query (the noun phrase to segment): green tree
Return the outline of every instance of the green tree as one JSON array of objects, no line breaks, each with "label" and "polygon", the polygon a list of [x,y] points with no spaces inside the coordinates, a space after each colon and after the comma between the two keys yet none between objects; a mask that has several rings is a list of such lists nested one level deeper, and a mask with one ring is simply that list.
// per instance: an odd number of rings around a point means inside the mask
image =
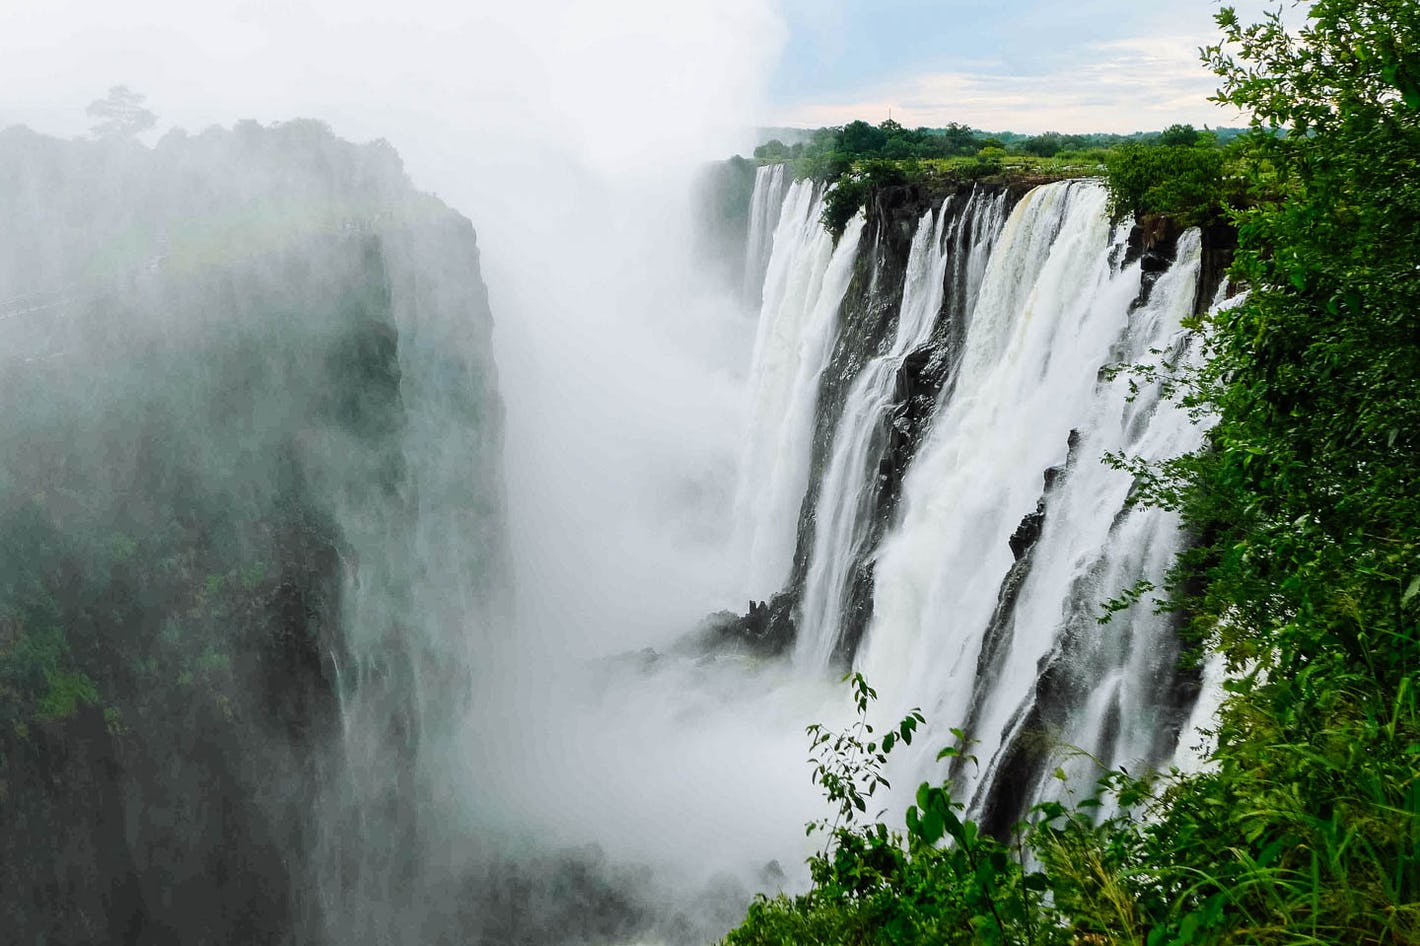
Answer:
[{"label": "green tree", "polygon": [[146,97],[121,84],[110,88],[106,97],[89,104],[85,113],[98,121],[91,129],[92,136],[102,139],[118,139],[131,138],[156,126],[156,115],[143,105]]},{"label": "green tree", "polygon": [[1224,173],[1225,153],[1208,145],[1188,147],[1129,143],[1107,152],[1105,162],[1113,216],[1120,220],[1148,214],[1168,214],[1188,226],[1212,223],[1223,215],[1230,200]]},{"label": "green tree", "polygon": [[1247,25],[1228,7],[1217,15],[1225,39],[1205,52],[1223,82],[1218,100],[1249,112],[1253,127],[1239,171],[1248,190],[1247,206],[1235,214],[1240,240],[1233,274],[1250,289],[1246,301],[1211,318],[1208,362],[1194,379],[1189,401],[1218,417],[1208,450],[1173,464],[1163,481],[1203,542],[1186,563],[1186,575],[1204,588],[1187,602],[1197,629],[1221,648],[1237,672],[1219,734],[1218,771],[1179,795],[1159,832],[1180,873],[1209,877],[1189,890],[1190,914],[1199,918],[1209,897],[1224,897],[1229,909],[1195,920],[1195,929],[1247,924],[1253,942],[1318,942],[1415,943],[1420,937],[1420,710],[1420,319],[1420,6],[1407,0],[1315,0],[1300,30],[1289,30],[1278,11]]},{"label": "green tree", "polygon": [[870,125],[864,121],[858,120],[843,126],[838,137],[838,148],[853,155],[876,154],[887,141],[888,133],[884,129]]},{"label": "green tree", "polygon": [[1190,124],[1174,124],[1165,129],[1158,137],[1158,144],[1167,147],[1189,147],[1198,143],[1199,132]]}]

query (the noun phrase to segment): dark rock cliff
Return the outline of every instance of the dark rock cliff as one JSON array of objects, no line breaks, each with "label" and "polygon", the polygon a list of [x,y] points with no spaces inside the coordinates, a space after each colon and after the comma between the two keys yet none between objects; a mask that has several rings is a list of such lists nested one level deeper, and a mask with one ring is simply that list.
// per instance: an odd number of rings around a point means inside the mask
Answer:
[{"label": "dark rock cliff", "polygon": [[[352,656],[343,628],[354,551],[340,523],[343,508],[379,505],[398,521],[410,501],[403,440],[408,422],[401,365],[400,313],[441,302],[486,340],[489,322],[472,229],[447,209],[413,193],[390,148],[342,143],[314,122],[168,136],[153,150],[125,143],[61,142],[15,128],[0,134],[0,205],[14,210],[0,249],[0,630],[0,923],[6,941],[44,943],[309,943],[326,927],[315,887],[321,800],[342,771],[340,705]],[[471,392],[497,441],[499,418],[489,354],[484,376]]]},{"label": "dark rock cliff", "polygon": [[[819,487],[833,446],[832,439],[852,384],[868,361],[890,347],[902,298],[911,242],[921,216],[928,208],[945,206],[947,214],[961,215],[973,188],[1004,193],[1007,211],[1041,180],[1009,182],[906,184],[876,187],[869,195],[864,229],[852,280],[841,309],[830,366],[822,377],[815,423],[810,483],[801,508],[794,564],[787,587],[766,602],[752,602],[746,615],[718,614],[708,621],[702,636],[707,645],[740,647],[764,656],[791,650],[796,635],[795,620],[812,550]],[[872,617],[873,575],[872,553],[895,520],[903,476],[925,435],[963,344],[970,303],[960,270],[948,267],[943,301],[929,343],[908,355],[900,368],[891,412],[873,448],[880,461],[871,504],[875,512],[863,555],[855,566],[852,590],[835,659],[845,667],[851,660]],[[1141,262],[1141,285],[1137,305],[1146,302],[1155,280],[1173,264],[1181,228],[1171,217],[1155,216],[1138,220],[1130,232],[1124,263]],[[1236,243],[1236,233],[1224,223],[1204,230],[1197,308],[1204,311],[1222,284]],[[1022,522],[1016,558],[1027,557],[1046,511],[1043,504],[1036,522]]]},{"label": "dark rock cliff", "polygon": [[[955,217],[962,214],[974,190],[984,194],[1003,193],[1009,209],[1030,189],[1030,185],[939,181],[882,186],[871,191],[865,210],[865,224],[851,281],[838,316],[838,327],[828,368],[821,377],[813,440],[810,481],[801,507],[795,556],[787,588],[740,619],[723,614],[713,623],[719,636],[761,653],[778,653],[791,647],[795,636],[794,622],[814,540],[815,514],[820,485],[831,455],[836,427],[855,380],[868,362],[891,348],[901,304],[912,240],[923,214],[936,207]],[[872,453],[879,458],[877,476],[871,483],[872,530],[855,572],[836,660],[847,665],[872,617],[872,552],[893,520],[905,471],[926,431],[940,393],[949,378],[964,336],[968,305],[962,269],[948,266],[942,303],[928,343],[907,356],[899,370],[892,407],[875,439]]]}]

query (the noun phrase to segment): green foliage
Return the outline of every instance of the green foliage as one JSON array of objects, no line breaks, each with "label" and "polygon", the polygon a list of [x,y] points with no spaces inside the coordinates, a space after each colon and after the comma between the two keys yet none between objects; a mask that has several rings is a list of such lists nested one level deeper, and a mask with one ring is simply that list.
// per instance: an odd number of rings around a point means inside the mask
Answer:
[{"label": "green foliage", "polygon": [[[921,785],[906,815],[907,834],[891,830],[882,821],[862,822],[868,800],[879,787],[889,787],[881,771],[895,745],[909,744],[925,718],[915,709],[877,739],[867,713],[876,693],[858,673],[850,677],[858,718],[854,727],[837,734],[816,724],[808,727],[815,783],[821,786],[835,816],[810,823],[807,830],[828,832],[825,849],[808,860],[814,887],[802,896],[759,897],[751,906],[745,922],[724,939],[725,946],[765,946],[769,944],[959,944],[1064,943],[1044,901],[1049,885],[1044,875],[1023,867],[1023,851],[982,834],[975,823],[962,820],[946,786]],[[958,732],[959,745],[942,750],[938,759],[959,755],[966,738]]]},{"label": "green foliage", "polygon": [[788,145],[776,138],[756,147],[753,157],[762,162],[788,163],[795,177],[832,184],[822,222],[837,237],[876,186],[937,178],[956,181],[998,178],[1093,176],[1108,168],[1116,218],[1142,213],[1168,213],[1187,225],[1214,222],[1229,204],[1241,203],[1225,167],[1227,158],[1220,142],[1234,140],[1237,130],[1199,132],[1189,125],[1174,125],[1160,133],[1064,135],[1054,131],[1031,137],[1006,133],[989,136],[963,125],[951,124],[942,129],[907,129],[891,119],[875,126],[861,120],[812,132],[807,140]]},{"label": "green foliage", "polygon": [[825,203],[821,223],[835,237],[841,235],[847,224],[859,210],[865,206],[868,197],[874,188],[905,183],[921,173],[914,163],[905,163],[877,159],[863,162],[855,172],[843,174],[830,188],[825,196]]},{"label": "green foliage", "polygon": [[864,207],[869,194],[871,185],[865,177],[846,176],[839,179],[825,195],[821,222],[826,230],[836,237],[841,235],[849,222],[858,211]]},{"label": "green foliage", "polygon": [[1157,144],[1164,147],[1192,147],[1200,144],[1198,131],[1190,124],[1173,124],[1160,133],[1157,139]]},{"label": "green foliage", "polygon": [[1420,786],[1420,721],[1415,698],[1420,648],[1420,486],[1420,175],[1413,157],[1420,152],[1420,7],[1381,0],[1318,0],[1300,32],[1289,32],[1276,12],[1249,26],[1226,7],[1217,17],[1226,41],[1205,52],[1224,83],[1219,99],[1252,113],[1255,126],[1236,165],[1247,200],[1234,202],[1239,244],[1233,275],[1251,289],[1246,301],[1207,320],[1208,361],[1184,380],[1187,404],[1217,417],[1207,449],[1151,471],[1153,496],[1180,510],[1202,542],[1181,562],[1176,583],[1196,635],[1221,650],[1236,672],[1218,736],[1217,772],[1176,789],[1156,829],[1157,862],[1195,877],[1175,906],[1195,935],[1228,942],[1246,928],[1249,942],[1420,942]]},{"label": "green foliage", "polygon": [[62,631],[52,626],[44,629],[23,631],[10,647],[0,654],[0,712],[8,723],[57,720],[72,717],[80,706],[97,703],[99,698],[96,686],[88,676],[74,667],[68,643]]},{"label": "green foliage", "polygon": [[[1225,177],[1226,153],[1210,143],[1196,144],[1197,135],[1189,128],[1189,144],[1128,144],[1110,151],[1105,157],[1106,181],[1110,194],[1110,212],[1115,221],[1152,214],[1163,214],[1173,217],[1183,226],[1207,225],[1221,218],[1229,205],[1229,193]],[[1175,134],[1167,136],[1173,141],[1183,136]]]},{"label": "green foliage", "polygon": [[[1174,124],[1159,134],[1089,152],[1088,156],[1103,166],[1110,195],[1110,213],[1115,222],[1155,215],[1167,215],[1183,226],[1208,226],[1223,221],[1229,212],[1250,202],[1241,167],[1252,139],[1229,134],[1226,142],[1216,131],[1197,131],[1192,125]],[[1076,152],[1084,160],[1088,153]]]},{"label": "green foliage", "polygon": [[859,813],[866,813],[867,801],[880,788],[891,788],[881,772],[889,753],[898,741],[909,744],[917,727],[924,719],[919,711],[914,709],[895,730],[887,732],[879,739],[874,738],[874,728],[867,720],[868,708],[877,695],[858,672],[844,679],[850,681],[858,717],[856,725],[843,733],[835,733],[815,723],[806,728],[811,742],[810,762],[814,763],[813,782],[821,787],[835,814],[832,823],[825,819],[808,824],[808,832],[827,831],[831,839],[839,829],[851,826]]},{"label": "green foliage", "polygon": [[975,155],[985,143],[978,133],[963,125],[951,124],[942,129],[907,129],[890,119],[877,126],[858,120],[836,128],[817,129],[807,141],[788,146],[775,138],[754,150],[754,157],[760,161],[790,163],[797,178],[832,183],[862,163],[903,162],[908,166],[914,161]]},{"label": "green foliage", "polygon": [[46,690],[38,700],[36,718],[42,721],[47,720],[65,719],[73,716],[80,706],[96,704],[99,698],[96,685],[86,674],[72,670],[58,670],[45,675]]}]

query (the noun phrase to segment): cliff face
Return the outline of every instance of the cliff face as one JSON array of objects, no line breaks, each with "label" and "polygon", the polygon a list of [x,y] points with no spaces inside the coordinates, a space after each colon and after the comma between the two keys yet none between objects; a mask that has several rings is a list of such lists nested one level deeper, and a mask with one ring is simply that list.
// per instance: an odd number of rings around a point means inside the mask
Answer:
[{"label": "cliff face", "polygon": [[[815,514],[839,419],[855,382],[867,363],[890,348],[902,302],[912,240],[923,214],[934,207],[964,224],[959,239],[963,248],[995,235],[972,233],[965,215],[970,198],[998,198],[1006,215],[1040,180],[1005,183],[917,183],[875,187],[869,194],[853,279],[839,311],[832,358],[819,384],[810,480],[800,512],[793,569],[785,588],[765,603],[752,602],[745,616],[718,615],[709,622],[710,639],[728,640],[762,654],[778,654],[794,647],[795,625],[818,526]],[[877,434],[872,453],[880,458],[876,478],[869,483],[870,531],[855,564],[835,660],[840,666],[849,664],[873,615],[873,552],[895,520],[905,471],[922,443],[960,353],[973,302],[967,274],[955,263],[947,268],[944,292],[929,340],[901,362],[885,424]],[[1138,220],[1130,232],[1125,263],[1141,260],[1141,282],[1136,307],[1146,303],[1154,282],[1174,264],[1181,228],[1169,217]],[[1237,237],[1229,227],[1221,224],[1204,231],[1197,300],[1197,311],[1205,310],[1223,281]],[[1027,557],[1044,517],[1043,509],[1036,521],[1022,522],[1017,558]]]},{"label": "cliff face", "polygon": [[[411,398],[422,397],[408,357],[412,329],[433,320],[463,326],[457,379],[446,387],[481,454],[469,477],[488,498],[480,532],[492,584],[503,559],[496,455],[502,424],[489,346],[490,324],[472,227],[442,206],[413,192],[388,147],[346,145],[317,124],[301,123],[166,137],[153,151],[122,143],[60,142],[14,128],[0,135],[0,201],[13,225],[0,240],[0,598],[0,920],[17,942],[305,943],[323,935],[316,878],[329,870],[324,808],[343,776],[342,704],[359,696],[358,666],[368,645],[352,637],[354,598],[368,544],[352,531],[358,509],[396,541],[415,528]],[[397,617],[382,632],[400,634]]]},{"label": "cliff face", "polygon": [[[795,567],[786,589],[742,618],[719,618],[721,636],[771,654],[794,647],[796,668],[857,667],[910,706],[973,735],[983,764],[957,767],[954,784],[969,813],[992,832],[1003,832],[1035,802],[1053,796],[1057,769],[1082,786],[1094,779],[1089,767],[1168,760],[1192,705],[1198,678],[1179,665],[1176,620],[1144,602],[1117,601],[1110,628],[1100,630],[1101,603],[1131,588],[1157,587],[1186,539],[1170,511],[1130,503],[1136,486],[1106,461],[1115,455],[1163,459],[1203,448],[1205,428],[1171,401],[1165,384],[1115,379],[1111,365],[1191,364],[1197,353],[1187,317],[1211,300],[1226,256],[1225,233],[1186,232],[1162,217],[1123,227],[1108,224],[1106,191],[1096,182],[1061,181],[1025,195],[992,184],[931,195],[909,187],[872,192],[854,278],[832,322],[815,320],[815,332],[832,332],[833,350],[818,378],[811,470],[798,518]],[[807,331],[769,351],[775,358],[818,339]],[[1084,750],[1062,759],[1061,745]],[[799,240],[788,251],[805,259]]]},{"label": "cliff face", "polygon": [[[737,156],[710,165],[703,170],[697,182],[697,203],[702,211],[697,219],[696,238],[696,254],[724,285],[738,288],[745,285],[745,235],[749,227],[752,194],[754,189],[756,164]],[[757,304],[757,298],[746,298],[746,304]]]},{"label": "cliff face", "polygon": [[[1000,198],[1006,212],[1030,189],[1028,185],[936,182],[880,186],[870,192],[853,275],[839,312],[831,357],[819,384],[809,485],[801,507],[793,569],[785,589],[741,618],[716,621],[718,632],[761,653],[779,653],[793,646],[795,616],[804,587],[816,530],[815,511],[839,420],[854,384],[868,362],[890,349],[902,305],[911,245],[924,212],[941,207],[952,221],[962,217],[970,200]],[[970,316],[966,274],[961,267],[949,267],[943,296],[928,343],[909,354],[898,371],[887,421],[877,434],[873,452],[881,458],[877,477],[869,483],[872,530],[856,565],[836,661],[847,664],[871,618],[872,592],[871,553],[892,521],[901,489],[902,477],[926,430],[941,391],[948,380]],[[980,237],[966,227],[960,238],[965,245]]]}]

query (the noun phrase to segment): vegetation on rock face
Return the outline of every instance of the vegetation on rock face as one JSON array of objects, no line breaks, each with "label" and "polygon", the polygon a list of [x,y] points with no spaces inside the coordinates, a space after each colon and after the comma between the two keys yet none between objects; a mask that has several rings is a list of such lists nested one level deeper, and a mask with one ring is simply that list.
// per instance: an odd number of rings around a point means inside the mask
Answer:
[{"label": "vegetation on rock face", "polygon": [[1150,214],[1163,214],[1172,217],[1182,226],[1208,225],[1222,219],[1230,207],[1241,205],[1245,195],[1240,193],[1240,185],[1229,188],[1230,172],[1243,155],[1240,147],[1225,149],[1218,146],[1216,137],[1204,134],[1182,142],[1124,145],[1104,155],[1106,178],[1111,197],[1111,213],[1118,221]]},{"label": "vegetation on rock face", "polygon": [[[729,944],[809,943],[1420,944],[1420,401],[1420,39],[1420,6],[1396,0],[1316,0],[1300,32],[1289,32],[1276,14],[1247,26],[1227,7],[1217,15],[1224,41],[1204,52],[1223,83],[1218,98],[1253,114],[1254,131],[1227,153],[1186,139],[1120,148],[1110,167],[1116,213],[1171,211],[1199,223],[1226,211],[1240,232],[1234,275],[1250,291],[1243,302],[1199,321],[1208,357],[1200,370],[1175,379],[1186,404],[1216,420],[1208,445],[1196,454],[1155,466],[1115,458],[1138,475],[1143,499],[1178,508],[1199,541],[1175,567],[1174,595],[1200,645],[1231,670],[1209,770],[1151,782],[1111,773],[1098,786],[1120,815],[1098,819],[1097,799],[1041,806],[1005,840],[984,840],[938,789],[923,785],[904,837],[881,824],[839,826],[830,849],[811,860],[815,885],[806,895],[758,900]],[[850,743],[849,770],[866,771],[862,748]]]}]

